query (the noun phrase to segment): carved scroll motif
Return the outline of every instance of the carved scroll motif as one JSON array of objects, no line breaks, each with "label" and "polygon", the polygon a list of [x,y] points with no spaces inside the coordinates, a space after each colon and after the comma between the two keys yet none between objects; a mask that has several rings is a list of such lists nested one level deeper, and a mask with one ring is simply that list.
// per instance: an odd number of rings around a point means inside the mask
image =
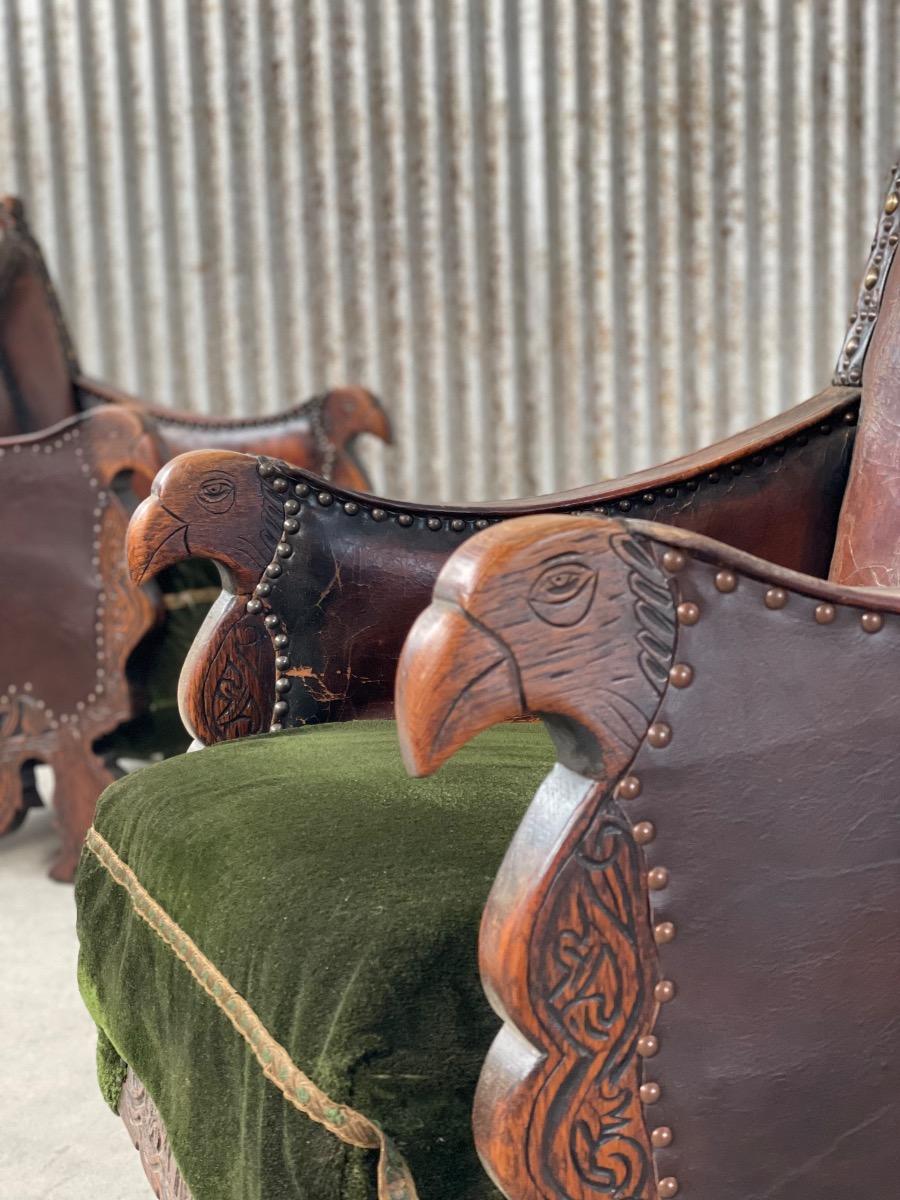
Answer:
[{"label": "carved scroll motif", "polygon": [[530,950],[531,999],[539,1022],[555,1052],[555,1060],[536,1095],[528,1135],[528,1167],[542,1189],[540,1195],[569,1197],[573,1172],[580,1185],[578,1196],[611,1196],[618,1200],[648,1200],[655,1194],[652,1158],[638,1094],[641,1068],[636,1049],[638,1038],[651,1023],[655,960],[648,932],[640,853],[624,816],[614,801],[604,801],[552,882],[536,920]]},{"label": "carved scroll motif", "polygon": [[207,742],[230,740],[266,730],[271,720],[272,694],[274,679],[271,644],[268,633],[259,617],[243,613],[237,608],[229,615],[237,617],[220,632],[219,646],[208,660],[200,693],[203,703],[202,735]]}]

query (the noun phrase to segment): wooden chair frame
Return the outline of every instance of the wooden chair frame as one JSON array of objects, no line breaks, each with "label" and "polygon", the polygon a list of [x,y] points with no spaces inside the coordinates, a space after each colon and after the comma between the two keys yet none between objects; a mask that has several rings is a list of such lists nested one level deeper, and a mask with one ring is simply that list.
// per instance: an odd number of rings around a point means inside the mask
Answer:
[{"label": "wooden chair frame", "polygon": [[[21,201],[9,197],[0,201],[0,503],[4,512],[3,577],[11,582],[2,611],[0,642],[0,836],[18,827],[30,808],[40,803],[32,778],[36,763],[52,764],[56,773],[55,803],[63,844],[50,873],[57,879],[71,880],[97,795],[115,774],[93,750],[94,742],[140,711],[140,697],[126,678],[126,663],[143,636],[166,615],[162,596],[154,586],[141,592],[129,580],[123,552],[125,530],[133,500],[147,495],[154,475],[171,456],[199,447],[286,455],[345,485],[363,487],[367,480],[354,455],[354,440],[364,431],[390,441],[390,425],[377,399],[361,387],[338,388],[275,415],[249,419],[197,417],[153,406],[83,375],[39,246],[29,230]],[[59,663],[47,655],[48,602],[66,605],[57,622],[93,653],[68,655],[75,690],[60,678]],[[42,493],[68,497],[59,514],[50,522]],[[68,510],[80,507],[83,520]],[[49,601],[46,586],[55,581]]]}]

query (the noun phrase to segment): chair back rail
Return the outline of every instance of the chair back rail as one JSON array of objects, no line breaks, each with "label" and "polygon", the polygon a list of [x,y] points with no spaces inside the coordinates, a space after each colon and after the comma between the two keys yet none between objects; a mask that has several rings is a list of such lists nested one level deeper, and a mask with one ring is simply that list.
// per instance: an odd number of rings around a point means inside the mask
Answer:
[{"label": "chair back rail", "polygon": [[369,434],[389,444],[393,438],[390,420],[377,396],[362,387],[348,385],[332,389],[279,412],[255,417],[222,417],[182,413],[147,404],[96,380],[78,379],[78,394],[83,407],[114,403],[138,406],[153,420],[160,448],[160,463],[192,450],[217,449],[281,458],[312,471],[338,486],[362,490],[368,486],[368,477],[356,457],[355,442],[362,434]]}]

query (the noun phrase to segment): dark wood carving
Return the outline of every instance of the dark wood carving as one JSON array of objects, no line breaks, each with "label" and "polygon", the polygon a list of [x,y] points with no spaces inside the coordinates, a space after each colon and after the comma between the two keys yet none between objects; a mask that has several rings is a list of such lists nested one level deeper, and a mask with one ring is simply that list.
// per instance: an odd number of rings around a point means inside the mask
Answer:
[{"label": "dark wood carving", "polygon": [[656,1199],[656,1178],[642,1110],[640,1040],[653,1025],[656,967],[641,854],[613,790],[652,722],[668,677],[675,640],[675,608],[666,577],[648,544],[590,518],[534,516],[486,531],[451,559],[438,581],[437,602],[417,619],[401,658],[396,688],[406,762],[417,773],[430,771],[483,728],[532,712],[543,712],[566,767],[548,776],[506,858],[487,905],[482,927],[481,962],[486,991],[505,1024],[487,1061],[476,1106],[476,1137],[483,1160],[498,1186],[510,1197]]},{"label": "dark wood carving", "polygon": [[191,1193],[176,1164],[161,1117],[151,1097],[133,1071],[129,1067],[120,1097],[119,1112],[135,1147],[139,1150],[142,1166],[157,1200],[192,1200]]},{"label": "dark wood carving", "polygon": [[[900,947],[884,913],[900,902],[900,869],[885,846],[897,844],[895,674],[900,660],[900,601],[889,591],[860,591],[791,572],[695,535],[642,522],[532,517],[483,531],[453,555],[437,580],[434,602],[414,624],[399,666],[397,704],[404,758],[413,774],[430,773],[473,736],[496,722],[540,712],[556,743],[559,762],[541,786],[499,870],[481,925],[480,964],[487,994],[504,1024],[486,1060],[475,1104],[475,1135],[483,1163],[509,1200],[669,1200],[677,1195],[764,1195],[774,1200],[843,1200],[848,1194],[888,1195],[900,1166],[895,1130],[900,1103],[880,1085],[885,1063],[900,1051],[895,996]],[[829,996],[811,1020],[806,996]],[[847,710],[859,715],[848,738]]]},{"label": "dark wood carving", "polygon": [[59,879],[71,878],[99,791],[112,779],[106,766],[91,750],[94,741],[134,714],[125,672],[127,656],[156,620],[156,606],[130,580],[122,550],[129,515],[112,484],[124,471],[150,477],[158,461],[150,432],[137,412],[114,408],[76,417],[32,438],[0,439],[0,507],[4,521],[4,537],[0,541],[0,576],[8,581],[0,637],[0,833],[18,822],[24,805],[23,781],[33,762],[49,763],[56,774],[55,803],[63,844],[50,874]]},{"label": "dark wood carving", "polygon": [[266,485],[252,457],[225,451],[195,452],[173,461],[157,476],[152,495],[141,504],[131,520],[128,538],[129,565],[135,583],[144,584],[163,568],[192,557],[210,558],[220,564],[226,589],[210,613],[185,665],[179,690],[182,715],[192,735],[205,743],[231,739],[268,728],[272,718],[275,678],[272,642],[261,611],[247,611],[258,581],[264,576],[283,531],[284,497]]},{"label": "dark wood carving", "polygon": [[[209,555],[231,576],[229,599],[205,627],[181,681],[182,713],[202,741],[220,739],[207,715],[218,677],[214,663],[242,602],[246,613],[265,622],[272,645],[255,660],[258,673],[266,662],[265,694],[256,675],[260,733],[274,720],[276,727],[391,713],[397,657],[412,622],[428,602],[436,575],[449,554],[476,530],[506,517],[544,510],[568,513],[629,511],[722,537],[795,567],[823,573],[827,568],[855,428],[856,392],[842,388],[827,392],[762,430],[755,440],[746,434],[655,472],[619,481],[557,496],[465,508],[431,507],[383,499],[343,489],[280,462],[200,452],[180,458],[159,475],[152,500],[133,519],[128,536],[134,579],[144,582],[164,566],[193,555]],[[221,475],[240,500],[214,514],[199,499]],[[176,530],[166,513],[175,513],[189,534]]]}]

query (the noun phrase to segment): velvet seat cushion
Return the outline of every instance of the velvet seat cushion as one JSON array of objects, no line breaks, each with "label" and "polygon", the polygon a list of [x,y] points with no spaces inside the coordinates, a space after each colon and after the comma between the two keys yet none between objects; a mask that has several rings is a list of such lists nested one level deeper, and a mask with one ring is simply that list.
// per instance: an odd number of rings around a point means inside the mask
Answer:
[{"label": "velvet seat cushion", "polygon": [[[169,759],[116,782],[103,796],[77,878],[81,992],[101,1032],[101,1084],[114,1107],[125,1061],[146,1085],[162,1116],[178,1163],[196,1200],[374,1200],[377,1153],[349,1145],[287,1100],[221,1002],[189,969],[183,937],[220,973],[294,1063],[334,1105],[346,1105],[380,1125],[406,1160],[422,1200],[500,1200],[476,1159],[471,1132],[471,1107],[478,1074],[499,1023],[483,996],[477,972],[477,931],[487,893],[518,822],[555,755],[541,724],[513,724],[486,732],[431,780],[411,780],[402,769],[393,722],[356,722],[246,739]],[[159,911],[178,929],[166,941],[152,915]]]}]

